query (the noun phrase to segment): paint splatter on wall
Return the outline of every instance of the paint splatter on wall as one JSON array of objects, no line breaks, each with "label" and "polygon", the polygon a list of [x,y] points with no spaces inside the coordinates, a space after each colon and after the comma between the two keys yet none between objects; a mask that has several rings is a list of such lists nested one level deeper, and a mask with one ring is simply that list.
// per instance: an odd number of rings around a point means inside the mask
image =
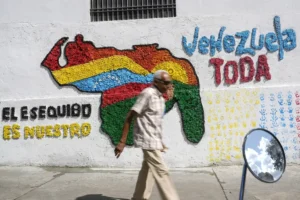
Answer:
[{"label": "paint splatter on wall", "polygon": [[272,132],[280,141],[285,151],[287,162],[292,162],[300,159],[300,150],[299,146],[300,142],[300,98],[299,93],[295,90],[288,90],[283,88],[281,92],[276,89],[242,89],[227,91],[203,92],[204,99],[202,100],[206,103],[205,110],[208,113],[206,118],[209,138],[208,148],[209,152],[208,160],[213,163],[232,161],[241,161],[243,158],[241,149],[244,137],[251,129],[258,128],[264,128]]},{"label": "paint splatter on wall", "polygon": [[278,138],[282,145],[286,154],[286,158],[288,162],[295,160],[299,158],[299,142],[297,132],[297,128],[296,109],[297,107],[294,101],[294,91],[288,90],[284,91],[265,91],[260,94],[261,103],[260,114],[260,127],[265,128],[271,131]]},{"label": "paint splatter on wall", "polygon": [[207,127],[209,128],[210,136],[208,145],[209,153],[209,162],[219,162],[223,160],[238,160],[242,158],[242,154],[241,149],[244,136],[251,129],[257,127],[257,114],[254,109],[259,103],[257,90],[246,90],[230,91],[205,92],[204,95],[205,101],[207,101],[208,107],[206,108],[207,112]]}]

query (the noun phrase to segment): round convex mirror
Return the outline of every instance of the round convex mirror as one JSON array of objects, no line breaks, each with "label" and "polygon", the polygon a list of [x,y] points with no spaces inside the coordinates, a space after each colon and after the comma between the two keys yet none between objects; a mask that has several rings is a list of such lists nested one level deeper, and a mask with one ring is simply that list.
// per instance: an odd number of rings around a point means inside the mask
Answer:
[{"label": "round convex mirror", "polygon": [[278,139],[270,132],[264,129],[254,129],[249,132],[245,137],[243,147],[243,153],[244,159],[248,167],[248,168],[255,177],[260,180],[267,183],[274,183],[280,179],[285,170],[286,163],[285,154],[283,149]]}]

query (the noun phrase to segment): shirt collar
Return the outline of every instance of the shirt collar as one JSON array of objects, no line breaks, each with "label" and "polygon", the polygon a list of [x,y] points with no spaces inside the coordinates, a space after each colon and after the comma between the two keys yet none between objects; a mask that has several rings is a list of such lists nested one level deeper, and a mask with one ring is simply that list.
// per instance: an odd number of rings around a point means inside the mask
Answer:
[{"label": "shirt collar", "polygon": [[163,96],[163,95],[158,89],[155,85],[150,86],[155,90],[155,93],[159,96]]}]

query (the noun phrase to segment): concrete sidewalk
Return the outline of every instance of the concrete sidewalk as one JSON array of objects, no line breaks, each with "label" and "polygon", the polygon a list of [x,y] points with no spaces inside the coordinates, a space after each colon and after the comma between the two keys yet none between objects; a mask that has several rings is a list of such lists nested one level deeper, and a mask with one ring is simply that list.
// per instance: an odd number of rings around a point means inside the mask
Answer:
[{"label": "concrete sidewalk", "polygon": [[[0,200],[103,200],[130,199],[134,189],[138,171],[134,170],[116,170],[90,169],[84,168],[80,169],[68,168],[45,168],[23,167],[0,167]],[[220,166],[194,169],[172,170],[170,172],[179,194],[182,200],[237,200],[239,197],[239,193],[242,171],[242,166]],[[248,170],[247,174],[245,200],[282,200],[299,199],[300,193],[300,165],[288,165],[286,171],[279,182],[271,184],[261,182],[254,178]],[[160,200],[156,185],[150,200]]]}]

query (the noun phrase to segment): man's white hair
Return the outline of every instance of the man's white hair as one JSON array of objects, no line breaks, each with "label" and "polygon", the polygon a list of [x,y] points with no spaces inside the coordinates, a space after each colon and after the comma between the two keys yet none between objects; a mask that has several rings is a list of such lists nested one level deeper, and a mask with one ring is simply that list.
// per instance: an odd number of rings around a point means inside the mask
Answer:
[{"label": "man's white hair", "polygon": [[162,78],[162,74],[164,73],[168,74],[168,72],[164,70],[159,70],[154,73],[154,77],[152,78],[157,79],[161,79]]}]

